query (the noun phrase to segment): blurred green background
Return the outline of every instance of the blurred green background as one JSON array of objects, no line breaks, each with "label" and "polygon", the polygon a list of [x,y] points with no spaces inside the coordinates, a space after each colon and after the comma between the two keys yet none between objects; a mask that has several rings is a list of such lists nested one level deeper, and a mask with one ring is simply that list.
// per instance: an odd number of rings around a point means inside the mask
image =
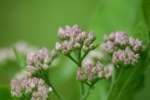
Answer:
[{"label": "blurred green background", "polygon": [[[53,48],[57,39],[57,30],[60,26],[78,24],[84,29],[96,32],[97,43],[101,41],[104,34],[114,31],[124,31],[128,32],[132,35],[138,37],[142,39],[146,42],[148,37],[147,33],[150,28],[150,0],[0,0],[0,48],[6,47],[18,41],[23,40],[38,47],[48,47],[49,49]],[[71,61],[67,59],[62,56],[60,61],[56,66],[51,68],[50,76],[52,81],[55,85],[59,91],[61,91],[67,100],[79,100],[79,84],[76,80],[75,73],[76,67]],[[0,65],[0,100],[11,100],[9,89],[9,84],[10,80],[16,72],[20,70],[17,64],[12,61],[8,61],[8,63]],[[150,73],[149,68],[146,73],[145,82],[144,88],[135,96],[135,100],[150,100],[150,76],[149,78]],[[103,98],[105,91],[103,90],[103,86],[105,82],[100,82],[94,90],[92,94],[90,95],[89,100],[100,100],[100,98]],[[52,93],[52,100],[58,100]]]}]

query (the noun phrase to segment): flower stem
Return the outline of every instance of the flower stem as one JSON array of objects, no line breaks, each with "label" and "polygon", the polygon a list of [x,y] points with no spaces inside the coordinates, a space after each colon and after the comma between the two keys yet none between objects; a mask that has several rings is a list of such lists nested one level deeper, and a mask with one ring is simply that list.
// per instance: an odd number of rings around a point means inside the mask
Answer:
[{"label": "flower stem", "polygon": [[[79,48],[78,57],[78,66],[81,67],[82,67],[82,63],[83,59],[81,59],[81,55],[83,55],[81,53],[82,45],[80,49]],[[85,99],[84,98],[85,90],[84,83],[82,81],[80,86],[81,88],[81,98],[80,96],[81,100]]]},{"label": "flower stem", "polygon": [[54,93],[57,97],[59,100],[65,100],[63,98],[58,92],[55,87],[51,84],[52,85],[50,85]]},{"label": "flower stem", "polygon": [[[116,87],[117,82],[118,83],[121,78],[122,73],[123,75],[124,68],[122,68],[119,70],[115,69],[115,80],[112,81],[115,81],[111,83],[111,86],[108,92],[108,94],[106,98],[106,100],[112,100],[110,99],[114,98],[114,92],[113,91]],[[117,71],[117,72],[116,73],[116,71]],[[116,74],[117,74],[117,75],[116,76]]]},{"label": "flower stem", "polygon": [[91,85],[88,89],[86,94],[84,95],[83,100],[87,100],[88,97],[90,93],[91,87]]},{"label": "flower stem", "polygon": [[116,76],[116,70],[114,65],[113,67],[112,80],[111,86],[112,88],[115,82]]},{"label": "flower stem", "polygon": [[81,85],[81,92],[80,99],[83,100],[84,100],[83,97],[84,99],[85,88],[84,87],[84,83],[82,81],[80,87]]},{"label": "flower stem", "polygon": [[96,83],[98,81],[96,81],[90,85],[88,85],[89,87],[87,91],[82,100],[87,100],[87,99],[90,94],[90,92],[93,87]]},{"label": "flower stem", "polygon": [[59,93],[55,87],[51,82],[49,78],[49,71],[42,73],[44,74],[44,78],[47,84],[51,87],[53,92],[57,97],[59,100],[64,100],[64,99],[60,93]]},{"label": "flower stem", "polygon": [[74,63],[78,65],[78,63],[70,54],[66,56],[74,62]]}]

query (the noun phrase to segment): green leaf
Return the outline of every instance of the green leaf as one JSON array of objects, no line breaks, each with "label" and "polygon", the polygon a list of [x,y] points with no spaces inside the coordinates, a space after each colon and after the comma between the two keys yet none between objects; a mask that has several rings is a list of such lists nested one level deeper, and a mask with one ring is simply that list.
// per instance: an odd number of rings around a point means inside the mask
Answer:
[{"label": "green leaf", "polygon": [[14,47],[13,50],[15,54],[18,65],[22,68],[24,68],[26,66],[26,62],[25,55],[24,55],[16,50]]},{"label": "green leaf", "polygon": [[10,93],[10,91],[9,86],[5,85],[0,85],[0,99],[3,100],[12,100]]}]

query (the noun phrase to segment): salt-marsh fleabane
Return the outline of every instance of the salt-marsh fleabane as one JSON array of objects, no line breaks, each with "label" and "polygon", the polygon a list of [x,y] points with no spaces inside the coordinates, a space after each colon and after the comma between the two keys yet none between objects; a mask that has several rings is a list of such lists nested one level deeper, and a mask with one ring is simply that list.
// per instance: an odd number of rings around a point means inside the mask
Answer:
[{"label": "salt-marsh fleabane", "polygon": [[50,67],[49,66],[56,56],[58,54],[53,50],[50,54],[48,50],[49,49],[43,48],[34,52],[31,52],[27,54],[27,69],[28,71],[33,73],[34,72],[41,70],[46,70]]},{"label": "salt-marsh fleabane", "polygon": [[142,43],[143,42],[138,39],[131,37],[129,37],[127,33],[123,32],[114,32],[110,33],[110,35],[106,38],[105,39],[104,44],[103,42],[102,47],[103,51],[111,55],[112,57],[112,61],[114,64],[118,64],[123,63],[121,64],[127,65],[131,64],[133,65],[138,62],[139,57],[140,59],[140,54],[142,50],[143,52],[144,47]]},{"label": "salt-marsh fleabane", "polygon": [[45,81],[39,78],[33,77],[28,74],[28,72],[24,72],[26,73],[19,73],[11,82],[11,94],[16,97],[20,98],[24,96],[26,97],[27,96],[32,96],[28,98],[31,98],[31,100],[47,100],[48,96],[48,95],[51,91],[50,92],[51,88],[52,87],[50,87],[44,82]]},{"label": "salt-marsh fleabane", "polygon": [[35,51],[27,54],[27,67],[23,69],[23,72],[17,74],[15,78],[11,81],[11,90],[12,96],[14,96],[21,99],[22,98],[32,100],[47,100],[49,96],[50,91],[52,91],[53,90],[56,95],[60,100],[61,98],[61,97],[54,87],[49,79],[49,66],[56,57],[57,55],[57,54],[54,49],[49,53],[48,49],[44,48]]},{"label": "salt-marsh fleabane", "polygon": [[106,79],[110,78],[112,74],[112,70],[113,64],[103,64],[101,60],[102,58],[103,60],[103,54],[99,51],[94,50],[90,52],[84,60],[82,64],[82,68],[78,68],[77,73],[77,80],[87,83],[91,83],[97,81],[97,80]]},{"label": "salt-marsh fleabane", "polygon": [[112,73],[112,66],[114,65],[109,64],[111,65],[107,65],[105,66],[99,63],[95,64],[97,65],[89,64],[86,66],[82,68],[78,68],[77,73],[77,80],[89,83],[91,83],[97,80],[103,79],[107,79],[111,77]]},{"label": "salt-marsh fleabane", "polygon": [[[78,25],[74,25],[72,26],[65,26],[64,28],[60,28],[58,31],[58,35],[59,41],[56,42],[54,51],[51,52],[53,53],[49,53],[47,49],[45,48],[29,53],[27,57],[27,68],[25,69],[27,72],[26,76],[22,76],[19,78],[15,78],[12,82],[11,86],[12,90],[12,94],[13,96],[17,96],[19,97],[27,93],[31,100],[47,100],[49,92],[53,89],[53,93],[59,98],[57,99],[63,100],[63,99],[56,90],[49,79],[49,66],[57,55],[58,52],[63,54],[74,62],[78,68],[77,69],[77,73],[76,77],[77,79],[81,84],[81,100],[86,100],[88,97],[90,93],[89,91],[94,87],[97,82],[103,80],[108,81],[110,84],[111,89],[113,89],[113,86],[118,83],[118,78],[121,78],[122,73],[122,69],[127,72],[126,67],[120,67],[122,66],[135,65],[139,62],[141,55],[142,52],[144,48],[142,41],[139,40],[135,38],[129,36],[128,33],[124,32],[113,32],[105,38],[100,50],[97,49],[98,45],[95,45],[95,34],[92,32],[86,32],[82,30],[81,29]],[[127,67],[133,69],[133,71],[135,67]],[[121,70],[118,68],[122,68]],[[118,88],[115,90],[119,90]]]},{"label": "salt-marsh fleabane", "polygon": [[62,52],[63,54],[67,54],[72,53],[70,52],[76,49],[81,49],[86,51],[94,48],[95,47],[93,43],[93,42],[95,39],[95,34],[92,32],[88,32],[82,31],[80,27],[78,25],[75,25],[71,26],[66,26],[65,28],[61,28],[58,30],[58,34],[59,42],[56,43],[56,50],[58,50]]},{"label": "salt-marsh fleabane", "polygon": [[126,50],[119,50],[114,52],[112,57],[112,61],[114,64],[121,63],[127,65],[128,64],[132,64],[132,65],[138,62],[140,56],[138,55],[140,54],[137,54],[131,50],[131,49],[127,47],[127,48],[124,49]]}]

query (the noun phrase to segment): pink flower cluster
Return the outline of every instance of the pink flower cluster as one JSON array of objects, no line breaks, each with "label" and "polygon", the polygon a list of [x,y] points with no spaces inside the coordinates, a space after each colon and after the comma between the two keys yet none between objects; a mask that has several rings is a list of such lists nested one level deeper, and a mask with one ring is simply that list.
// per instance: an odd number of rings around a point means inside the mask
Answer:
[{"label": "pink flower cluster", "polygon": [[118,63],[122,63],[126,65],[129,64],[133,64],[137,63],[139,58],[139,54],[137,54],[131,50],[131,49],[127,47],[127,48],[124,49],[126,50],[119,50],[114,52],[113,54],[112,61],[114,64]]},{"label": "pink flower cluster", "polygon": [[132,37],[129,38],[129,43],[132,48],[135,52],[137,52],[143,49],[142,41],[139,40]]},{"label": "pink flower cluster", "polygon": [[49,67],[49,66],[54,59],[56,57],[57,53],[53,51],[50,54],[46,48],[42,48],[42,49],[27,54],[27,68],[25,68],[25,70],[17,75],[11,82],[11,92],[12,96],[21,97],[23,96],[21,95],[27,94],[27,95],[31,93],[31,100],[47,100],[49,92],[52,90],[50,86],[49,87],[47,83],[46,84],[44,78],[39,78],[43,76],[33,76],[37,74],[39,75],[43,70],[43,72],[46,73],[44,71],[48,69]]},{"label": "pink flower cluster", "polygon": [[125,65],[130,64],[134,64],[138,62],[140,52],[141,52],[143,48],[142,41],[139,40],[132,37],[129,37],[127,33],[123,32],[114,32],[110,34],[105,40],[105,41],[102,46],[103,50],[107,53],[112,54],[112,62],[115,64],[120,63],[127,64]]},{"label": "pink flower cluster", "polygon": [[31,93],[32,97],[31,95],[31,100],[47,100],[48,95],[51,91],[52,90],[51,87],[50,87],[41,79],[34,77],[32,77],[26,72],[22,73],[17,75],[19,76],[15,76],[17,77],[11,81],[11,93],[13,96],[20,97],[23,95],[25,95]]},{"label": "pink flower cluster", "polygon": [[113,65],[107,65],[105,66],[103,65],[99,62],[95,63],[97,64],[92,64],[90,63],[85,66],[86,67],[78,68],[77,75],[77,80],[83,81],[87,81],[92,82],[98,79],[101,79],[106,78],[107,79],[111,77],[112,75],[112,69]]},{"label": "pink flower cluster", "polygon": [[27,54],[27,70],[30,72],[35,72],[39,70],[47,70],[49,66],[49,65],[53,60],[55,58],[56,54],[57,53],[53,52],[50,54],[46,48],[43,48],[37,51],[33,52]]},{"label": "pink flower cluster", "polygon": [[95,34],[91,32],[88,32],[82,31],[78,25],[74,25],[72,26],[67,26],[64,28],[60,28],[58,31],[58,36],[60,41],[56,43],[56,50],[58,50],[65,54],[67,54],[71,52],[72,50],[77,49],[82,49],[86,51],[86,50],[93,49],[94,47],[93,41],[95,40]]}]

